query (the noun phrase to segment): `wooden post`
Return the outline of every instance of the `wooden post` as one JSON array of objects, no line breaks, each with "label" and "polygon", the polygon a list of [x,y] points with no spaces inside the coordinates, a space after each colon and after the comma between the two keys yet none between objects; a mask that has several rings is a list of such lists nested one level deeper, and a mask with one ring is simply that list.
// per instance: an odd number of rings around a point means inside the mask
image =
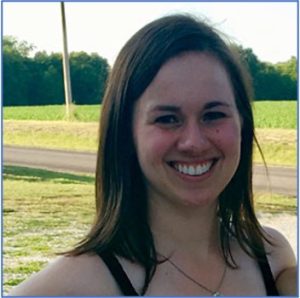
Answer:
[{"label": "wooden post", "polygon": [[70,74],[69,57],[67,43],[67,39],[66,20],[65,15],[64,2],[61,2],[61,16],[62,20],[63,40],[63,53],[62,58],[63,56],[63,71],[64,89],[65,93],[66,113],[67,119],[69,119],[70,113],[70,106],[72,102],[72,96],[71,83]]}]

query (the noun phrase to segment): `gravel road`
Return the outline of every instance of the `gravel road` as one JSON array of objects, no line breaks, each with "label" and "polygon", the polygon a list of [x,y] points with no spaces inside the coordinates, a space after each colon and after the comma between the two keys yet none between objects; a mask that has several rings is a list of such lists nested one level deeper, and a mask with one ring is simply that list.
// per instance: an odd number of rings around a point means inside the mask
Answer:
[{"label": "gravel road", "polygon": [[262,213],[258,215],[258,218],[262,225],[268,226],[276,229],[279,231],[287,238],[291,245],[293,249],[296,256],[297,256],[297,216],[284,213],[273,215],[269,213]]}]

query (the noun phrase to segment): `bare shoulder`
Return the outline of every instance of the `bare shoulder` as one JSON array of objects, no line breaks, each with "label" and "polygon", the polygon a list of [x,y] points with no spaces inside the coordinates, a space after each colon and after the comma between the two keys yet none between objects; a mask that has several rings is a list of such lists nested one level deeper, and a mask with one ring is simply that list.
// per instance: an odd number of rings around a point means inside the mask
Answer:
[{"label": "bare shoulder", "polygon": [[269,227],[264,227],[264,231],[266,232],[268,237],[271,241],[273,245],[265,242],[266,250],[269,253],[268,257],[273,274],[276,279],[285,269],[296,266],[296,258],[292,248],[285,236],[277,230]]},{"label": "bare shoulder", "polygon": [[118,288],[104,263],[97,255],[91,254],[85,254],[75,257],[68,257],[64,256],[58,258],[52,262],[43,270],[35,274],[12,290],[8,295],[15,296],[115,296],[120,295]]},{"label": "bare shoulder", "polygon": [[276,286],[279,292],[282,296],[298,296],[297,293],[297,267],[296,266],[287,268],[280,273],[276,280]]}]

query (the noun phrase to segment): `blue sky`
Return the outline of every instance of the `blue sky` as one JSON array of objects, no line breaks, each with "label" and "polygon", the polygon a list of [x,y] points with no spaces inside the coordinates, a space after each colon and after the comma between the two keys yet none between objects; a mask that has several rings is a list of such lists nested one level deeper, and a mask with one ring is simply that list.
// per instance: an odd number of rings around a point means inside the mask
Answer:
[{"label": "blue sky", "polygon": [[[137,30],[147,23],[161,16],[176,12],[189,12],[206,19],[236,42],[246,47],[251,47],[260,60],[274,63],[288,60],[292,55],[297,56],[297,2],[291,2],[189,2],[139,2],[135,3],[97,2],[84,3],[80,2],[70,2],[65,4],[67,22],[69,51],[75,51],[96,52],[112,64],[121,47]],[[45,50],[49,52],[62,52],[62,40],[60,10],[60,2],[21,2],[17,3],[9,2],[3,2],[3,34],[16,36],[20,40],[25,40],[35,45],[37,50]]]}]

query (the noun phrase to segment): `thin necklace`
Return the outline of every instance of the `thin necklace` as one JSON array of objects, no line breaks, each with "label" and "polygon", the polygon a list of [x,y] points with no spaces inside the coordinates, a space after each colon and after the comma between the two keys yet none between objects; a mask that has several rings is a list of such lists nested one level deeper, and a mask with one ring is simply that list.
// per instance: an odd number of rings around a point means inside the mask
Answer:
[{"label": "thin necklace", "polygon": [[222,285],[226,274],[227,268],[226,262],[225,265],[224,270],[220,281],[217,287],[214,291],[208,288],[202,284],[200,283],[190,276],[177,265],[172,261],[169,259],[166,260],[183,275],[188,279],[211,294],[213,296],[222,296],[222,295],[219,291]]}]

